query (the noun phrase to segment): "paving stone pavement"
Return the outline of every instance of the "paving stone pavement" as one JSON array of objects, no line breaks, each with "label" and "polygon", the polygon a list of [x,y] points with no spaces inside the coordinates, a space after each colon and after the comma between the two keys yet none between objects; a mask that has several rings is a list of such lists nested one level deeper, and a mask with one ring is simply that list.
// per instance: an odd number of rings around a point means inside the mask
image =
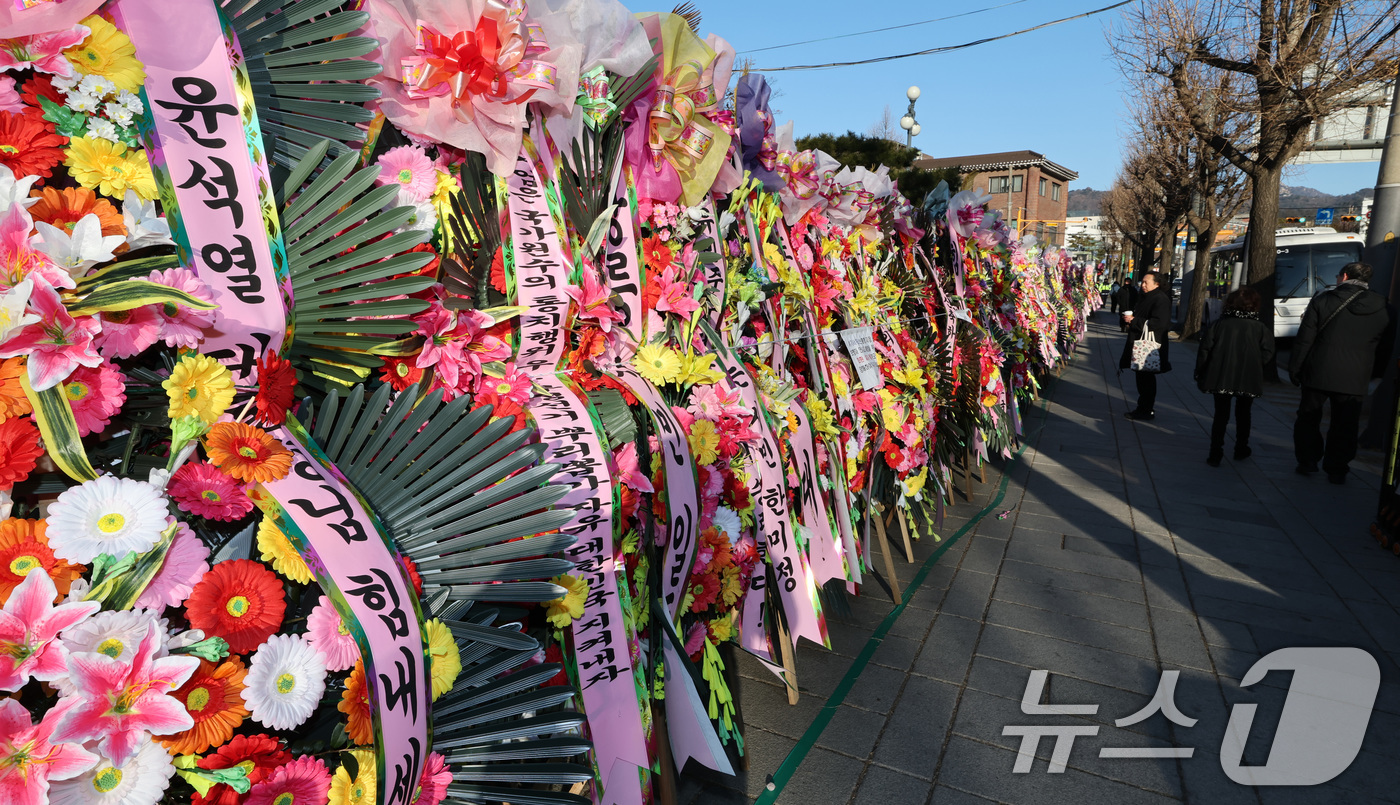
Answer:
[{"label": "paving stone pavement", "polygon": [[[1345,487],[1294,474],[1290,439],[1296,390],[1275,384],[1254,407],[1254,457],[1212,468],[1204,464],[1211,410],[1191,379],[1192,345],[1173,343],[1174,371],[1162,376],[1155,422],[1134,424],[1122,415],[1137,403],[1131,372],[1116,373],[1123,338],[1101,312],[1072,362],[1027,420],[1026,451],[1009,469],[1004,500],[942,554],[777,797],[777,803],[876,805],[967,803],[1226,803],[1399,802],[1394,760],[1400,753],[1400,560],[1379,548],[1367,534],[1379,485],[1378,453],[1363,453]],[[1238,681],[1255,660],[1276,649],[1296,646],[1354,646],[1367,650],[1380,665],[1382,684],[1359,755],[1346,771],[1321,787],[1246,787],[1223,773],[1218,755],[1232,704],[1259,704],[1242,762],[1265,764],[1291,675],[1274,671],[1246,689]],[[829,613],[830,651],[804,644],[796,651],[800,702],[791,707],[777,679],[750,657],[740,657],[738,695],[746,730],[748,769],[728,778],[689,764],[679,784],[679,803],[751,803],[801,740],[893,604],[885,587],[871,583],[843,614]],[[1002,735],[1004,726],[1075,725],[1098,733],[1076,739],[1063,772],[1047,773],[1054,740],[1041,740],[1031,773],[1013,773],[1020,737]],[[1161,713],[1122,729],[1113,723],[1148,704],[1164,671],[1179,671],[1175,702],[1195,726],[1172,725]],[[1041,704],[1099,704],[1093,716],[1027,716],[1020,710],[1029,675],[1035,668],[1049,671]],[[994,499],[1002,473],[991,468],[970,503],[959,498],[937,533],[949,537]],[[1102,747],[1194,747],[1187,759],[1100,759]],[[915,544],[915,563],[895,562],[903,586],[940,544],[927,534]]]}]

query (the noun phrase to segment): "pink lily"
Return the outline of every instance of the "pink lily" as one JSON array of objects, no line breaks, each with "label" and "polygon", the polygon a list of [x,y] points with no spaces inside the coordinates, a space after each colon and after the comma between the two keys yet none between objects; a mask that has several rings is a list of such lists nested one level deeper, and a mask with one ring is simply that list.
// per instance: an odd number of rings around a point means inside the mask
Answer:
[{"label": "pink lily", "polygon": [[34,568],[14,590],[10,598],[0,610],[0,691],[16,691],[34,677],[47,683],[66,676],[66,649],[56,638],[58,633],[79,623],[99,610],[100,602],[70,602],[55,607],[53,603],[58,596],[55,584],[43,568]]},{"label": "pink lily", "polygon": [[66,310],[58,293],[45,282],[36,282],[29,303],[31,310],[40,316],[40,321],[26,326],[0,345],[0,357],[27,356],[26,364],[30,382],[35,391],[43,391],[59,384],[79,366],[96,367],[103,361],[94,346],[94,337],[100,332],[101,324],[96,318],[88,316],[76,319]]},{"label": "pink lily", "polygon": [[32,35],[0,41],[0,71],[21,71],[30,67],[40,72],[67,77],[73,75],[73,68],[62,52],[82,42],[92,31],[84,25],[75,25],[67,30]]},{"label": "pink lily", "polygon": [[458,366],[461,360],[461,346],[455,338],[456,316],[434,299],[430,304],[429,309],[414,317],[419,326],[416,332],[426,338],[415,364],[417,368],[425,369],[435,367],[438,375],[447,387],[457,386]]},{"label": "pink lily", "polygon": [[189,729],[194,722],[182,703],[168,693],[182,686],[199,666],[198,658],[191,656],[168,656],[155,659],[162,642],[156,623],[151,623],[129,664],[94,651],[71,654],[68,663],[70,678],[76,689],[71,706],[59,705],[63,712],[54,729],[54,739],[63,742],[84,742],[98,740],[98,751],[119,767],[138,751],[144,734],[167,735]]},{"label": "pink lily", "polygon": [[673,266],[665,269],[658,281],[660,292],[656,305],[656,310],[672,313],[683,318],[688,318],[693,312],[699,308],[699,303],[693,298],[690,288],[684,283],[677,281],[675,268]]},{"label": "pink lily", "polygon": [[29,276],[36,274],[51,286],[58,288],[72,288],[76,285],[70,275],[50,259],[47,254],[35,247],[35,240],[30,233],[34,228],[33,219],[22,204],[13,204],[0,220],[0,291],[9,290]]},{"label": "pink lily", "polygon": [[655,491],[650,479],[640,471],[639,462],[635,442],[628,442],[614,455],[617,463],[619,480],[636,491],[651,493]]},{"label": "pink lily", "polygon": [[588,267],[582,270],[583,286],[567,285],[565,291],[577,304],[578,308],[576,314],[577,318],[596,320],[603,332],[610,332],[611,326],[614,322],[620,323],[625,318],[610,306],[610,297],[609,290],[600,280],[596,271]]},{"label": "pink lily", "polygon": [[18,700],[0,698],[0,801],[17,805],[47,805],[49,781],[70,779],[90,769],[101,759],[78,744],[66,743],[53,744],[50,740],[59,711],[51,708],[38,725],[31,724],[29,712]]}]

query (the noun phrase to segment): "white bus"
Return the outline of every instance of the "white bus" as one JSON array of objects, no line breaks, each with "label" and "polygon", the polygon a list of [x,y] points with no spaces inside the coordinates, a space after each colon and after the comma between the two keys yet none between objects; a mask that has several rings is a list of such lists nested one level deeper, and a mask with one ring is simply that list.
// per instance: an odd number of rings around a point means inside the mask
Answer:
[{"label": "white bus", "polygon": [[[1276,233],[1274,332],[1276,337],[1296,337],[1305,310],[1312,297],[1335,285],[1337,273],[1344,265],[1361,260],[1365,241],[1360,235],[1353,233],[1339,233],[1329,227],[1295,227],[1279,229]],[[1244,237],[1227,244],[1213,248],[1210,269],[1212,279],[1221,282],[1228,281],[1228,288],[1233,291],[1246,282],[1248,271]]]}]

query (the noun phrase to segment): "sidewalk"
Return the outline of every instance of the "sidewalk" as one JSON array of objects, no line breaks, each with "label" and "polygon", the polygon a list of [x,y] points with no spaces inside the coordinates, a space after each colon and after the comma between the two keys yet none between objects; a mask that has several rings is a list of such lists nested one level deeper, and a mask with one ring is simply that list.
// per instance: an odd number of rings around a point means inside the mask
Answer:
[{"label": "sidewalk", "polygon": [[[1394,771],[1400,735],[1400,560],[1379,548],[1366,532],[1377,502],[1378,468],[1363,456],[1345,487],[1292,473],[1292,388],[1275,387],[1255,407],[1254,458],[1211,468],[1204,463],[1211,403],[1191,382],[1192,347],[1173,343],[1174,371],[1162,377],[1155,423],[1133,423],[1122,416],[1136,402],[1132,376],[1115,372],[1123,338],[1103,312],[1069,368],[1027,419],[1027,449],[1004,478],[990,470],[972,505],[959,501],[941,531],[945,547],[926,536],[917,543],[915,564],[897,563],[905,587],[935,551],[943,550],[896,620],[881,627],[894,608],[885,589],[868,585],[848,616],[829,618],[832,652],[801,645],[797,663],[801,700],[791,707],[776,679],[752,661],[740,661],[740,698],[750,766],[738,779],[713,775],[690,765],[679,802],[701,805],[763,801],[808,804],[904,805],[908,803],[1195,802],[1203,803],[1400,802]],[[1245,787],[1225,777],[1218,755],[1232,703],[1259,703],[1242,763],[1265,765],[1291,675],[1276,671],[1246,689],[1237,682],[1255,660],[1281,647],[1336,645],[1365,648],[1381,665],[1381,688],[1360,754],[1344,773],[1320,787]],[[1047,774],[1054,739],[1041,739],[1031,773],[1013,774],[1021,738],[1001,734],[1007,725],[1098,727],[1096,735],[1077,738],[1063,773]],[[1161,713],[1122,729],[1113,724],[1147,705],[1164,670],[1181,672],[1174,701],[1195,726],[1171,725]],[[1024,715],[1020,703],[1032,669],[1049,670],[1043,704],[1100,706],[1089,716]],[[1101,759],[1100,748],[1194,747],[1187,759]]]}]

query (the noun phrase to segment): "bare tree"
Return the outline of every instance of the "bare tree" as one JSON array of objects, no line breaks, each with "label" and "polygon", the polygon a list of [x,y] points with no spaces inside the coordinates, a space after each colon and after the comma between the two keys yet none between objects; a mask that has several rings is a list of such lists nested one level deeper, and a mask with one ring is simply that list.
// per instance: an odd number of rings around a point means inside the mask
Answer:
[{"label": "bare tree", "polygon": [[866,133],[870,136],[895,142],[902,143],[903,135],[896,118],[894,117],[890,105],[885,105],[881,118],[869,127]]},{"label": "bare tree", "polygon": [[[1127,71],[1158,76],[1168,85],[1184,117],[1205,145],[1231,162],[1252,179],[1251,222],[1248,251],[1249,281],[1266,301],[1263,312],[1270,327],[1273,313],[1275,236],[1281,180],[1285,166],[1303,150],[1316,123],[1346,105],[1356,93],[1389,78],[1400,53],[1400,0],[1145,0],[1126,14],[1126,24],[1111,34],[1111,45]],[[1250,117],[1252,126],[1223,130],[1219,122],[1221,108]],[[1235,77],[1229,93],[1216,92],[1219,72]]]}]

